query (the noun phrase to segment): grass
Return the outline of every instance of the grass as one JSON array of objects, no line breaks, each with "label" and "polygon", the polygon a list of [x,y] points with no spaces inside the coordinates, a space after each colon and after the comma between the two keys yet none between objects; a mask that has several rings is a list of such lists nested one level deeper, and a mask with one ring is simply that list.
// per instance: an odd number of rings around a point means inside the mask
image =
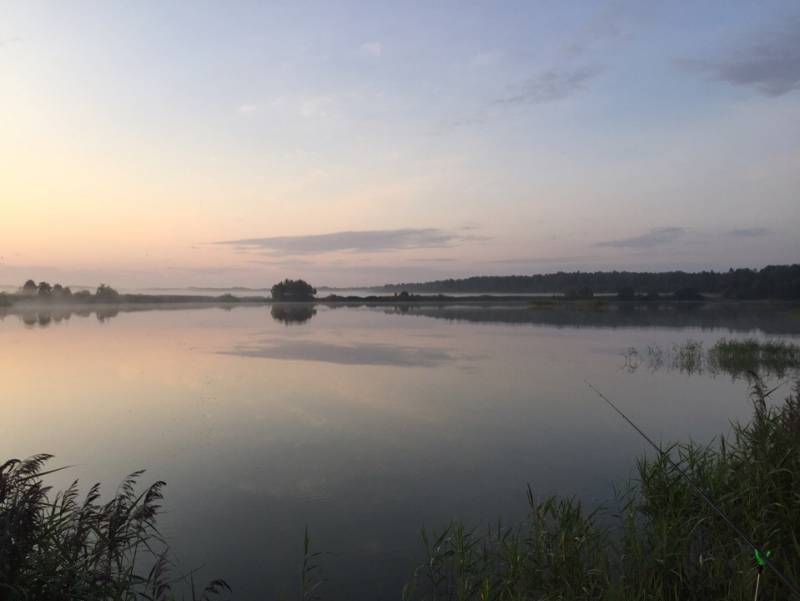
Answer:
[{"label": "grass", "polygon": [[[169,551],[156,526],[164,482],[157,482],[138,492],[137,484],[142,472],[137,472],[125,478],[113,497],[101,504],[99,485],[93,486],[81,500],[76,482],[55,495],[41,478],[53,472],[43,469],[51,456],[38,455],[25,460],[11,460],[0,466],[0,600],[7,601],[95,601],[174,601],[173,585],[181,580],[170,575]],[[191,587],[191,600],[211,600],[230,590],[223,580],[212,581],[202,591],[196,591],[190,575],[186,577]]]},{"label": "grass", "polygon": [[[586,511],[576,499],[551,497],[538,501],[529,490],[530,515],[523,523],[508,527],[500,525],[478,531],[456,521],[435,534],[424,533],[428,559],[417,571],[403,594],[406,601],[528,600],[615,600],[668,601],[711,599],[753,600],[756,572],[753,551],[692,490],[676,464],[756,543],[771,551],[774,564],[795,583],[800,577],[800,383],[782,406],[773,409],[767,405],[768,392],[758,380],[753,387],[754,416],[749,424],[734,424],[732,435],[709,447],[691,443],[672,446],[664,456],[638,460],[635,480],[615,499],[615,510]],[[792,599],[790,590],[768,571],[763,574],[758,599]]]},{"label": "grass", "polygon": [[702,342],[690,340],[666,350],[658,346],[650,346],[643,350],[632,347],[625,352],[625,366],[630,372],[645,366],[652,371],[665,368],[689,374],[708,373],[712,375],[726,373],[735,378],[755,374],[761,377],[772,376],[782,378],[800,370],[800,346],[780,340],[760,341],[754,339],[730,340],[723,338],[706,350]]},{"label": "grass", "polygon": [[756,365],[758,369],[783,377],[787,370],[800,367],[800,346],[782,341],[773,341],[759,342],[752,339],[737,341],[722,339],[709,350],[708,357],[709,364],[714,368],[734,374],[740,375],[748,371],[756,371],[751,367]]}]

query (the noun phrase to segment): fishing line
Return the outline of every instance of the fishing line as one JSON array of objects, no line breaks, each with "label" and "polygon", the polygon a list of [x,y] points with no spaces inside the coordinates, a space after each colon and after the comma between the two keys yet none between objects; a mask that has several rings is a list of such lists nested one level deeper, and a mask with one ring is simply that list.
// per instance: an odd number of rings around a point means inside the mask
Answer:
[{"label": "fishing line", "polygon": [[768,557],[769,553],[763,553],[755,543],[706,495],[701,488],[694,483],[686,471],[672,460],[670,456],[666,453],[640,428],[629,418],[607,397],[589,382],[584,380],[585,384],[603,400],[635,430],[658,454],[666,459],[685,479],[696,494],[725,521],[734,532],[751,547],[760,566],[764,565],[771,569],[788,588],[800,598],[800,589],[787,577],[781,573]]}]

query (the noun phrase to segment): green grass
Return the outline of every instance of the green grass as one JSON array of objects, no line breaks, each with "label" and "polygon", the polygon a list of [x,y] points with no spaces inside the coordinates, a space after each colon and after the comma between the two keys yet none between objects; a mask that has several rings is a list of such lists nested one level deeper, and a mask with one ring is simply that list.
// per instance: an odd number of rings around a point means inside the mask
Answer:
[{"label": "green grass", "polygon": [[[77,482],[55,495],[41,478],[57,470],[45,471],[45,464],[52,458],[48,455],[40,455],[24,460],[11,460],[0,466],[0,601],[132,601],[136,600],[169,601],[175,599],[172,586],[183,578],[170,575],[171,564],[168,549],[156,526],[164,483],[157,482],[139,492],[137,484],[142,472],[137,472],[127,477],[110,500],[101,504],[99,485],[92,486],[83,498],[79,498]],[[214,580],[201,591],[195,591],[190,575],[191,599],[210,600],[230,590],[223,580]]]},{"label": "green grass", "polygon": [[[700,599],[753,600],[756,572],[753,552],[713,510],[697,496],[672,462],[663,456],[637,461],[637,476],[614,502],[615,510],[587,511],[576,499],[552,497],[537,501],[529,491],[530,516],[521,524],[476,530],[456,522],[433,534],[424,533],[428,559],[417,571],[405,591],[405,600],[609,600],[674,601]],[[735,424],[732,435],[715,445],[682,444],[669,448],[669,457],[750,537],[770,552],[775,565],[795,583],[800,576],[800,384],[780,408],[768,408],[765,387],[756,381],[753,391],[754,413],[750,424]],[[789,590],[768,569],[762,578],[759,600],[792,599]]]}]

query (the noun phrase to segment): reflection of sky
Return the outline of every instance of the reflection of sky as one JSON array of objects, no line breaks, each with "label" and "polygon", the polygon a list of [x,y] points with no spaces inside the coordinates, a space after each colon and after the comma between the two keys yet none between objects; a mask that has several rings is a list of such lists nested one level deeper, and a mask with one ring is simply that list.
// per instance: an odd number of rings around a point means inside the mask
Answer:
[{"label": "reflection of sky", "polygon": [[[625,373],[622,353],[628,346],[669,345],[692,338],[710,341],[731,333],[725,330],[619,328],[606,329],[453,322],[360,309],[321,309],[309,323],[288,329],[263,308],[122,313],[104,323],[77,316],[46,328],[28,328],[16,318],[0,321],[0,363],[5,366],[2,393],[5,417],[0,426],[0,457],[54,452],[60,464],[76,465],[60,478],[99,479],[110,486],[131,470],[148,467],[147,477],[168,481],[165,529],[185,566],[205,566],[203,574],[227,577],[244,599],[294,585],[294,576],[306,523],[318,548],[336,553],[323,559],[329,567],[331,597],[375,596],[378,578],[397,585],[410,571],[414,553],[420,550],[419,526],[436,526],[454,515],[487,522],[502,514],[512,518],[524,511],[524,486],[530,482],[536,493],[575,493],[596,501],[611,496],[611,481],[623,481],[643,447],[640,440],[585,388],[584,378],[603,391],[656,439],[709,438],[727,429],[729,419],[749,414],[745,384],[725,378],[688,377],[673,373]],[[355,585],[365,561],[372,567],[364,589]]]},{"label": "reflection of sky", "polygon": [[408,367],[436,367],[455,358],[448,350],[410,346],[401,346],[380,343],[342,344],[333,344],[308,340],[278,339],[238,345],[233,350],[223,353],[243,357],[335,363],[345,365],[378,365]]}]

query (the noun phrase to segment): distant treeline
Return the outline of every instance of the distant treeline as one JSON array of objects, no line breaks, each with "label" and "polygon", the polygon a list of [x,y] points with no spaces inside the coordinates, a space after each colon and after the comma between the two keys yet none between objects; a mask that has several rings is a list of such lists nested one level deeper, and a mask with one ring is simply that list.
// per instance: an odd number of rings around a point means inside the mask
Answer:
[{"label": "distant treeline", "polygon": [[701,294],[720,295],[728,298],[743,299],[777,298],[782,299],[800,299],[800,264],[769,266],[759,270],[747,269],[732,269],[726,272],[705,271],[693,273],[680,271],[658,272],[629,272],[625,271],[597,272],[559,272],[550,274],[506,276],[478,276],[461,279],[450,279],[419,283],[390,284],[381,288],[387,291],[462,293],[557,293],[566,294],[589,290],[594,293],[618,293],[625,289],[632,289],[638,294],[674,294],[681,291],[694,291]]}]

